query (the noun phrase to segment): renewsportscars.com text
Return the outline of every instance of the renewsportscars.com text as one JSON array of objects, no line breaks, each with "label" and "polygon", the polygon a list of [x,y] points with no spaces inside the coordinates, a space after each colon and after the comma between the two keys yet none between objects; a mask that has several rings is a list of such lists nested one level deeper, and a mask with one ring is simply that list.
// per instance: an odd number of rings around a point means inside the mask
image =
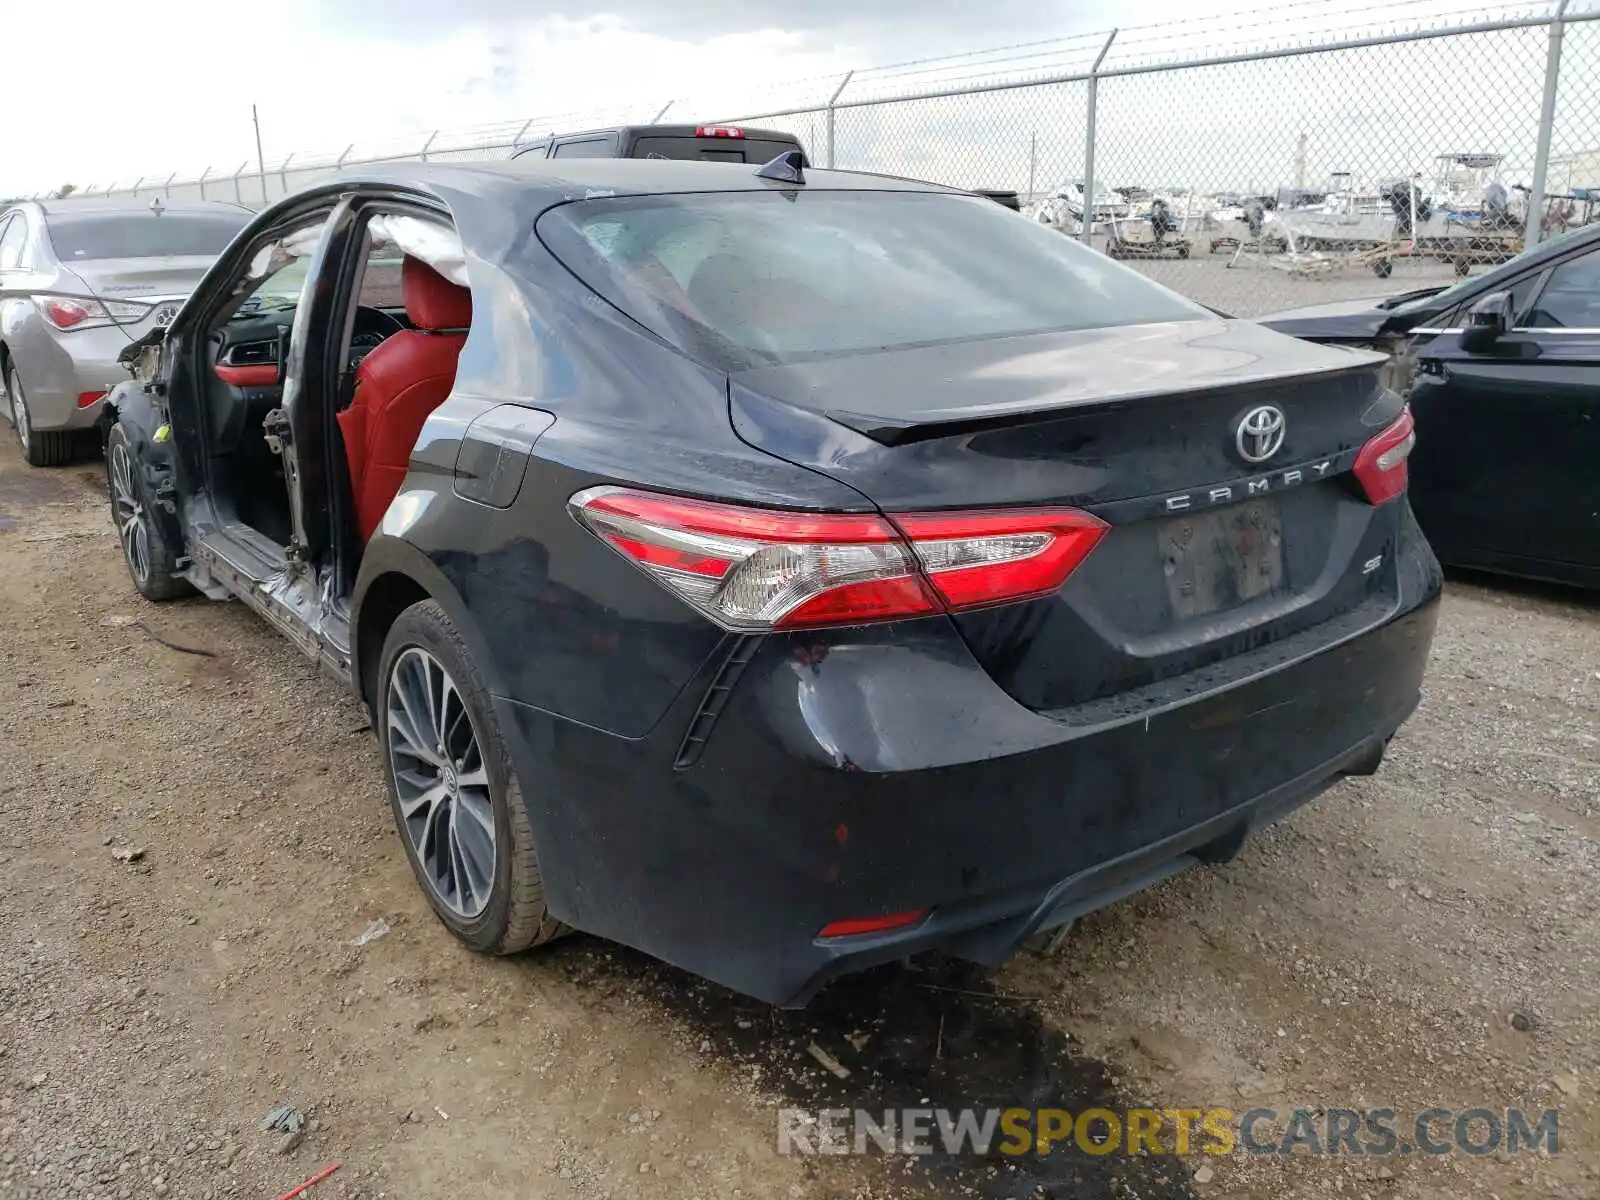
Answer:
[{"label": "renewsportscars.com text", "polygon": [[1053,1153],[1114,1154],[1227,1154],[1347,1156],[1438,1155],[1461,1153],[1477,1156],[1542,1149],[1554,1156],[1559,1150],[1557,1109],[1528,1113],[1519,1108],[1432,1108],[1407,1116],[1392,1108],[1318,1108],[1289,1109],[1151,1108],[1069,1110],[1054,1108],[959,1109],[911,1108],[892,1110],[784,1108],[778,1111],[778,1151],[783,1154],[850,1154],[1045,1155]]}]

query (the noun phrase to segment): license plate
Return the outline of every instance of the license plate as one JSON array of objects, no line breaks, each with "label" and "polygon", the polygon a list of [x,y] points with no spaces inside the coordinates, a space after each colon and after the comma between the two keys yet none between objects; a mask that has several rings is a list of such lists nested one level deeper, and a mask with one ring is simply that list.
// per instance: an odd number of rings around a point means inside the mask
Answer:
[{"label": "license plate", "polygon": [[1270,499],[1251,500],[1214,511],[1170,519],[1159,526],[1159,536],[1170,601],[1175,615],[1181,619],[1207,615],[1229,609],[1283,586],[1282,530],[1277,501]]}]

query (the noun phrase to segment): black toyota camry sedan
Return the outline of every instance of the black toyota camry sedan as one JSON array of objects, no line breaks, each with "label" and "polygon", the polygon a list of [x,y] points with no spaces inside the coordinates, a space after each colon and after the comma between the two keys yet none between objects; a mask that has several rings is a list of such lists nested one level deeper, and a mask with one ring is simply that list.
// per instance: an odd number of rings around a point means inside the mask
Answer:
[{"label": "black toyota camry sedan", "polygon": [[1477,278],[1381,300],[1337,303],[1259,318],[1267,326],[1324,344],[1376,348],[1391,356],[1389,385],[1407,396],[1420,440],[1410,463],[1411,500],[1425,533],[1441,558],[1450,564],[1600,589],[1600,223],[1569,231]]},{"label": "black toyota camry sedan", "polygon": [[261,213],[228,250],[169,327],[128,348],[136,379],[117,391],[106,442],[109,498],[134,584],[151,599],[192,590],[245,602],[357,691],[372,715],[400,840],[439,920],[474,949],[507,954],[575,929],[623,942],[772,1003],[801,1004],[833,975],[930,949],[996,964],[1026,939],[1195,863],[1229,859],[1251,833],[1349,775],[1371,773],[1416,702],[1433,632],[1441,575],[1405,500],[1413,422],[1374,353],[1317,346],[1212,313],[986,199],[917,183],[772,165],[564,159],[514,164],[397,164],[301,193]]}]

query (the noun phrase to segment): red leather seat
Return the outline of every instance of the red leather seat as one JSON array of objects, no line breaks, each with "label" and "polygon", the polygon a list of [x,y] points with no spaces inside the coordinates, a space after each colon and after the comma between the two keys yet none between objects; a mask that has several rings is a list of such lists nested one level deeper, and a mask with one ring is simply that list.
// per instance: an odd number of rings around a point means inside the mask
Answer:
[{"label": "red leather seat", "polygon": [[393,334],[367,356],[356,371],[356,384],[351,405],[337,416],[345,445],[359,530],[364,540],[370,539],[402,484],[414,448],[427,417],[447,398],[454,384],[458,358],[471,322],[470,291],[450,282],[421,260],[407,256],[402,267],[402,292],[407,315],[415,329]]}]

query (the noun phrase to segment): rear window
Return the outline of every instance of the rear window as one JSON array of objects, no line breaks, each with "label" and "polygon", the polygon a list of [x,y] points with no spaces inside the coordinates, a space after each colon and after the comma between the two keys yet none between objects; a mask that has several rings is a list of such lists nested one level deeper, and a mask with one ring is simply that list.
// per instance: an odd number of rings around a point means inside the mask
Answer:
[{"label": "rear window", "polygon": [[557,143],[552,157],[615,157],[615,138],[611,135]]},{"label": "rear window", "polygon": [[537,230],[549,249],[599,294],[658,335],[727,368],[929,344],[1206,317],[1205,310],[1061,234],[979,197],[921,193],[776,191],[610,198],[574,202],[547,212]]},{"label": "rear window", "polygon": [[237,217],[229,213],[203,214],[108,213],[54,214],[47,218],[49,237],[58,259],[67,262],[97,259],[219,255],[251,216],[242,210]]},{"label": "rear window", "polygon": [[646,136],[636,140],[631,158],[662,158],[680,160],[765,164],[779,155],[799,148],[796,142],[753,139],[698,137],[687,136],[677,137]]}]

